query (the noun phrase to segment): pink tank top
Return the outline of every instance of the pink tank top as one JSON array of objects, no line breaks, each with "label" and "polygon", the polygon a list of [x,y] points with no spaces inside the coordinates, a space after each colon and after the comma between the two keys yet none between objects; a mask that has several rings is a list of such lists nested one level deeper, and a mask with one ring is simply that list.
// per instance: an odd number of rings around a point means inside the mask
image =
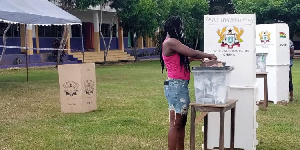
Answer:
[{"label": "pink tank top", "polygon": [[163,53],[162,56],[167,70],[167,74],[169,78],[177,79],[190,80],[190,73],[187,69],[186,71],[183,65],[182,67],[180,64],[180,57],[178,53],[173,54],[175,55],[169,56],[165,56]]}]

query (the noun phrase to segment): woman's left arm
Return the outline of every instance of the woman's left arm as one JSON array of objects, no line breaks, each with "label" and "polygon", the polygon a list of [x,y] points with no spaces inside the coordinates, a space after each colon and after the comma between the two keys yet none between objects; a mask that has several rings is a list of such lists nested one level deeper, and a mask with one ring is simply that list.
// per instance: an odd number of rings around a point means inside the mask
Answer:
[{"label": "woman's left arm", "polygon": [[189,62],[196,61],[201,61],[202,63],[203,59],[200,59],[189,57],[188,56]]}]

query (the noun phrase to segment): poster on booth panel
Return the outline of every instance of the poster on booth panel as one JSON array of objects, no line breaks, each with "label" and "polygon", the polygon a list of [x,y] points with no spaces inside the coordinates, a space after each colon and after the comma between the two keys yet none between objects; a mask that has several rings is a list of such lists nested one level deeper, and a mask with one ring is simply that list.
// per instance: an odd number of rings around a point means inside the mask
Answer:
[{"label": "poster on booth panel", "polygon": [[[256,26],[256,53],[267,53],[272,52],[272,50],[276,49],[276,42],[277,38],[276,37],[276,26],[271,24],[261,24]],[[272,55],[271,53],[270,55]]]},{"label": "poster on booth panel", "polygon": [[207,53],[212,53],[216,55],[220,61],[225,62],[229,66],[234,66],[234,69],[231,73],[230,82],[230,86],[244,87],[249,86],[255,86],[256,74],[255,38],[256,16],[253,14],[229,14],[227,15],[204,15],[204,51]]}]

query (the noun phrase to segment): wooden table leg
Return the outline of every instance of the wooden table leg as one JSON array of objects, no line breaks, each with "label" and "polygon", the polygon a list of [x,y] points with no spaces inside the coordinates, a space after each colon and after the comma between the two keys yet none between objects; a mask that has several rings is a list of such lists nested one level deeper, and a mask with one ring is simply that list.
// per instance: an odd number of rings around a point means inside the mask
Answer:
[{"label": "wooden table leg", "polygon": [[195,107],[193,106],[191,106],[191,117],[190,132],[190,148],[191,150],[195,150],[195,122],[196,114]]},{"label": "wooden table leg", "polygon": [[204,150],[207,150],[207,143],[208,129],[208,113],[204,118]]},{"label": "wooden table leg", "polygon": [[234,142],[235,138],[234,140],[235,136],[235,111],[236,113],[235,109],[236,110],[234,106],[231,110],[231,127],[230,142],[230,150],[234,150]]},{"label": "wooden table leg", "polygon": [[267,90],[267,78],[268,77],[264,76],[264,110],[267,110],[268,100],[267,93],[268,95]]},{"label": "wooden table leg", "polygon": [[267,80],[267,74],[265,77],[265,82],[266,96],[266,109],[268,106],[268,86],[267,82],[268,78]]},{"label": "wooden table leg", "polygon": [[224,119],[225,113],[223,108],[220,112],[220,129],[219,144],[219,148],[220,150],[224,150]]}]

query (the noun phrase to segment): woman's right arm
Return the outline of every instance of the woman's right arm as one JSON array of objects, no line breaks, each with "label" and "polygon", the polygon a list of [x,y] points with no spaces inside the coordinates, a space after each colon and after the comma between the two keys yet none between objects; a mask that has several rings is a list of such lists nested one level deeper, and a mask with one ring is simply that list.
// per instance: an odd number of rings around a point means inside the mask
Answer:
[{"label": "woman's right arm", "polygon": [[171,38],[164,44],[167,44],[170,49],[176,52],[185,56],[190,57],[196,59],[200,59],[207,58],[211,60],[212,59],[218,60],[217,59],[217,58],[214,54],[210,54],[206,53],[196,50],[194,50],[181,43],[181,42],[176,39],[172,38]]}]

